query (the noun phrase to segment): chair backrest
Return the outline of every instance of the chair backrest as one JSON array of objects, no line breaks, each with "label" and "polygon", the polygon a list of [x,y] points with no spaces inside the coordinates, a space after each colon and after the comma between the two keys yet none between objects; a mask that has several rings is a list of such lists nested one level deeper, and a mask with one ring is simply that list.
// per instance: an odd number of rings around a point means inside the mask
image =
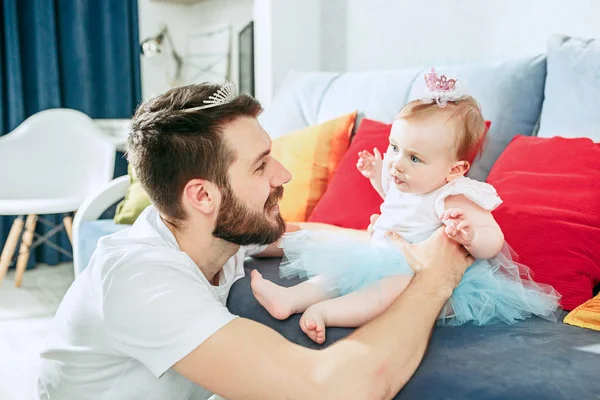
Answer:
[{"label": "chair backrest", "polygon": [[0,138],[0,198],[25,199],[39,199],[77,197],[85,198],[95,193],[107,184],[113,178],[116,147],[109,137],[84,113],[70,109],[49,109],[32,115],[10,133]]}]

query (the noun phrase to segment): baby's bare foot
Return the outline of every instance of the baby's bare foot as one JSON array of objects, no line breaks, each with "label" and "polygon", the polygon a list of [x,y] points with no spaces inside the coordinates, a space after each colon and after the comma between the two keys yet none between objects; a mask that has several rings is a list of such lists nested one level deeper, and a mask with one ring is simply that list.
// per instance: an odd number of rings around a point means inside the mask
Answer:
[{"label": "baby's bare foot", "polygon": [[287,319],[290,315],[294,313],[292,306],[291,300],[287,294],[287,288],[279,286],[274,283],[264,279],[260,273],[256,270],[251,271],[251,287],[254,295],[260,304],[275,318],[281,320]]},{"label": "baby's bare foot", "polygon": [[326,315],[324,309],[318,305],[315,305],[310,307],[305,311],[300,320],[300,327],[311,339],[317,343],[321,344],[325,341],[326,335]]}]

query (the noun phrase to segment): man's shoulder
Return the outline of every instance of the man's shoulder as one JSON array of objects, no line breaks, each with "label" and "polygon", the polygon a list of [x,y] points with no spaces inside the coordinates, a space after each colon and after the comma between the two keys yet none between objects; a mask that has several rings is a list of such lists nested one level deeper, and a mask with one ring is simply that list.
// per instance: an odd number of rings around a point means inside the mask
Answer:
[{"label": "man's shoulder", "polygon": [[116,254],[121,256],[130,254],[154,256],[157,255],[175,254],[180,253],[177,243],[171,232],[162,223],[155,208],[149,205],[140,215],[132,225],[111,235],[105,236],[99,239],[97,247],[98,252],[105,255]]},{"label": "man's shoulder", "polygon": [[102,280],[115,278],[124,279],[142,273],[148,278],[157,273],[162,273],[168,270],[173,270],[185,271],[190,269],[190,258],[178,249],[173,247],[159,235],[153,236],[140,236],[130,231],[119,235],[113,235],[101,238],[89,266],[93,270],[99,273]]}]

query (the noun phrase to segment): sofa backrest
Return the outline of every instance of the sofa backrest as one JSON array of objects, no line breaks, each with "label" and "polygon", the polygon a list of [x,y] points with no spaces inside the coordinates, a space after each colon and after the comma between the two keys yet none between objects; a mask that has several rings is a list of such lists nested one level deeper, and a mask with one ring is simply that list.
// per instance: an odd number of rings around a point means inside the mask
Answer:
[{"label": "sofa backrest", "polygon": [[[299,128],[320,123],[355,110],[359,110],[359,118],[365,117],[390,124],[398,112],[407,102],[419,98],[425,87],[424,74],[429,70],[429,66],[424,68],[389,71],[343,73],[325,72],[291,73],[276,94],[272,103],[261,117],[260,122],[273,138],[279,137]],[[438,73],[457,78],[481,105],[484,117],[492,122],[485,151],[481,159],[475,162],[469,174],[474,179],[485,180],[493,164],[508,143],[517,134],[532,135],[539,119],[542,106],[546,73],[546,56],[538,56],[492,64],[476,64],[448,67],[437,67]]]}]

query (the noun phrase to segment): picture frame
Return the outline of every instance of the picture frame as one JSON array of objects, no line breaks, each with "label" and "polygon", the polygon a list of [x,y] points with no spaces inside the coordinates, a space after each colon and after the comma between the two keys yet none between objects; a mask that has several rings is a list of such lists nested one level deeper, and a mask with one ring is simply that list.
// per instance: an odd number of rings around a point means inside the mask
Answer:
[{"label": "picture frame", "polygon": [[254,61],[254,24],[252,20],[238,33],[238,66],[239,92],[255,96],[255,84]]}]

